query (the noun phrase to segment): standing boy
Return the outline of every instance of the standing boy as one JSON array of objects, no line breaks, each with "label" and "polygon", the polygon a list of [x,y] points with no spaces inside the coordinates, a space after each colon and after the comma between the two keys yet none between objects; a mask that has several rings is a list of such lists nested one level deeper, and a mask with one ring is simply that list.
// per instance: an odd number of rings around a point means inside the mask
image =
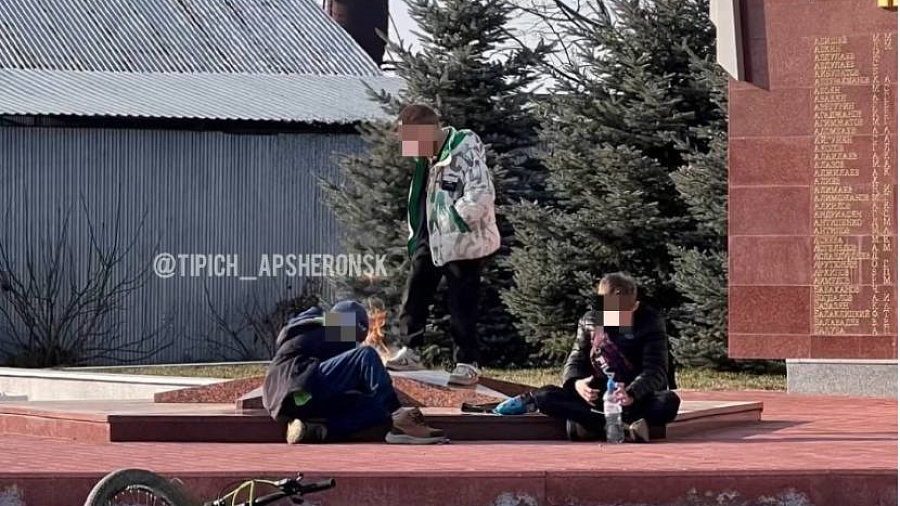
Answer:
[{"label": "standing boy", "polygon": [[400,317],[402,349],[385,364],[390,370],[415,370],[423,368],[418,352],[423,342],[429,307],[441,278],[447,277],[449,293],[450,331],[455,347],[456,366],[450,376],[450,384],[473,385],[479,381],[480,371],[478,367],[480,352],[476,327],[481,270],[484,258],[500,249],[500,236],[495,219],[493,182],[485,160],[485,148],[477,134],[472,131],[443,127],[436,112],[426,105],[411,105],[402,110],[398,118],[403,156],[415,157],[415,166],[408,199],[409,240],[407,244],[411,265],[404,292]]}]

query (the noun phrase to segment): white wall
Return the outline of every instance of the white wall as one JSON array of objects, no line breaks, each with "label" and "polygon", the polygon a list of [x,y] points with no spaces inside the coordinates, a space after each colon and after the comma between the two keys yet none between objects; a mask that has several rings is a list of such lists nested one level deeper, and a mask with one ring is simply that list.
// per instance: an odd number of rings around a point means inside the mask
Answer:
[{"label": "white wall", "polygon": [[38,369],[0,368],[0,392],[9,395],[27,395],[29,401],[94,400],[152,400],[154,393],[201,386],[226,381],[218,378],[196,378],[161,376],[151,376],[62,371]]}]

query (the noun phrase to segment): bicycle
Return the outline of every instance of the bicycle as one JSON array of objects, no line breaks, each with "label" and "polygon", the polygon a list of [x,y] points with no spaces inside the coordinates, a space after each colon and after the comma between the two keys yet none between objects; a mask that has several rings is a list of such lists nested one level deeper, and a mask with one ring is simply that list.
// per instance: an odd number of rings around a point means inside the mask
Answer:
[{"label": "bicycle", "polygon": [[[123,469],[112,472],[94,486],[87,498],[84,506],[157,506],[194,506],[199,504],[187,496],[179,484],[150,471],[139,469]],[[288,497],[296,505],[304,504],[303,495],[324,491],[335,487],[335,479],[329,479],[305,484],[301,473],[295,478],[276,481],[260,479],[245,480],[230,492],[211,501],[202,503],[202,506],[265,506]],[[255,496],[257,485],[274,487],[279,491],[259,497]],[[243,502],[238,502],[239,495],[245,490],[248,494],[248,499]],[[135,501],[142,496],[152,501],[148,502]]]}]

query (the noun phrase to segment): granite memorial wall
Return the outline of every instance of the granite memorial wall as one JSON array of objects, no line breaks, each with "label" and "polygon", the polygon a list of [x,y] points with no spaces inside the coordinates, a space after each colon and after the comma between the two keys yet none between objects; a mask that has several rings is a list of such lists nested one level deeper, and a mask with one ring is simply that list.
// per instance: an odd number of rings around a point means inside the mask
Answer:
[{"label": "granite memorial wall", "polygon": [[802,358],[897,359],[897,10],[881,8],[875,0],[741,0],[740,15],[744,81],[729,82],[729,352],[733,358]]}]

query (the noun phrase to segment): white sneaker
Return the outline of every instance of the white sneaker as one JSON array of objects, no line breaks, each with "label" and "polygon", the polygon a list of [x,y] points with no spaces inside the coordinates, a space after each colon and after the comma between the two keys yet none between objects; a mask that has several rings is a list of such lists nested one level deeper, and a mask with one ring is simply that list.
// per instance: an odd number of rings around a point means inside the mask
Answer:
[{"label": "white sneaker", "polygon": [[480,371],[476,365],[462,363],[458,363],[449,376],[448,383],[452,385],[465,386],[472,386],[478,384],[480,377]]},{"label": "white sneaker", "polygon": [[286,440],[288,444],[313,443],[320,443],[325,441],[327,437],[327,426],[319,423],[304,422],[298,419],[294,419],[289,424],[286,431]]},{"label": "white sneaker", "polygon": [[412,349],[405,346],[391,358],[385,362],[385,366],[388,370],[397,371],[413,371],[424,370],[425,368],[418,354]]}]

